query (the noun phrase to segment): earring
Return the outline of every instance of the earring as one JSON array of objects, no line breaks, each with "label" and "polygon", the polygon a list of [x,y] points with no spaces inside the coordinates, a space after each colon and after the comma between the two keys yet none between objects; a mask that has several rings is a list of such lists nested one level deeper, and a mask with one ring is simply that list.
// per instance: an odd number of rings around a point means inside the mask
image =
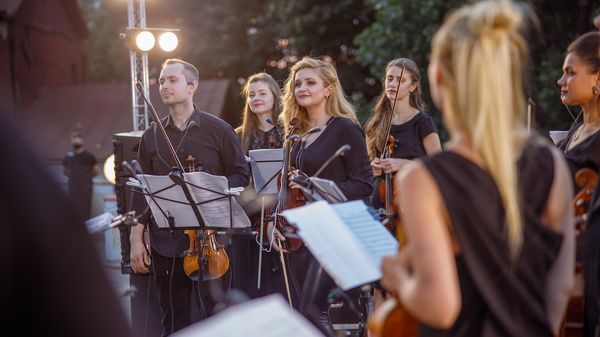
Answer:
[{"label": "earring", "polygon": [[596,86],[593,86],[592,90],[595,95],[599,95],[600,93],[600,87]]}]

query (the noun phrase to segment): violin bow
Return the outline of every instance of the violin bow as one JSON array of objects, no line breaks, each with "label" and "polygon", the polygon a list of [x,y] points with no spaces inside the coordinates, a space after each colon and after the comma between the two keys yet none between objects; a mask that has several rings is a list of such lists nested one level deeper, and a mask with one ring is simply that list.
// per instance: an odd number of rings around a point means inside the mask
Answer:
[{"label": "violin bow", "polygon": [[380,157],[380,159],[384,159],[386,157],[387,153],[387,148],[386,144],[388,139],[391,132],[391,128],[393,116],[397,100],[398,92],[399,92],[402,79],[405,68],[405,60],[403,60],[402,63],[399,83],[394,97],[394,101],[390,113],[389,121],[386,127],[386,132],[385,137],[383,140],[382,153]]}]

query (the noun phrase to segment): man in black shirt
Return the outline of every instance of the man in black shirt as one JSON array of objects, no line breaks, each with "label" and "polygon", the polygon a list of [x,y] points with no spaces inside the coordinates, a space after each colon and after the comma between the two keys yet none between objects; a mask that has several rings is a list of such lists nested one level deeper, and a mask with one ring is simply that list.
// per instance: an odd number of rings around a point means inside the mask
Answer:
[{"label": "man in black shirt", "polygon": [[[160,120],[181,162],[185,164],[185,159],[190,155],[196,159],[200,170],[212,174],[226,177],[230,187],[245,187],[249,181],[248,167],[239,142],[232,127],[220,119],[199,110],[193,105],[193,96],[198,87],[199,74],[196,68],[187,62],[177,59],[167,59],[163,65],[159,80],[161,98],[169,107],[169,116]],[[191,295],[195,283],[184,273],[182,253],[189,247],[188,237],[181,231],[171,231],[159,228],[148,214],[140,219],[140,224],[132,229],[130,238],[131,244],[131,267],[135,273],[147,273],[151,264],[158,292],[162,315],[163,335],[167,335],[192,323],[191,312]],[[167,175],[175,165],[166,143],[154,122],[143,134],[140,144],[138,159],[145,174]],[[152,263],[143,241],[144,224],[149,226]],[[136,194],[134,198],[134,208],[140,214],[146,206],[143,196]],[[211,312],[206,304],[210,299],[203,290],[200,311]],[[207,286],[201,283],[201,288]]]},{"label": "man in black shirt", "polygon": [[86,219],[90,217],[93,188],[93,177],[98,174],[98,162],[93,154],[84,149],[83,144],[84,144],[82,136],[80,132],[74,132],[71,136],[71,143],[74,149],[67,153],[63,160],[63,174],[68,177],[68,193],[69,197],[83,218]]}]

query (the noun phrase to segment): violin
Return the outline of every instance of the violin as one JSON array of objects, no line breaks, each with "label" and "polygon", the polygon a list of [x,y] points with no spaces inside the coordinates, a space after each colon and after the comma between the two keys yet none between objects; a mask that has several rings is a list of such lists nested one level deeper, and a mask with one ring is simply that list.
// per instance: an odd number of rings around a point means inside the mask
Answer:
[{"label": "violin", "polygon": [[[397,237],[399,234],[396,227],[396,221],[398,218],[398,208],[395,202],[395,195],[393,187],[394,185],[394,178],[392,173],[385,173],[384,178],[380,182],[378,188],[380,199],[384,201],[385,209],[385,216],[388,221],[386,222],[385,226],[391,234]],[[390,154],[394,152],[397,146],[397,141],[390,133],[386,140],[386,151],[382,154],[381,159],[385,159],[390,158]],[[404,239],[400,243],[405,244]]]},{"label": "violin", "polygon": [[[580,252],[581,246],[580,247],[581,236],[586,227],[588,206],[598,181],[598,174],[593,170],[589,168],[582,168],[575,173],[575,183],[581,188],[578,193],[574,196],[572,203],[575,215],[576,239],[576,252]],[[560,337],[583,336],[584,312],[583,287],[583,276],[580,262],[578,257],[575,265],[576,285],[570,296],[559,334]]]},{"label": "violin", "polygon": [[377,307],[377,308],[370,316],[368,322],[369,337],[407,337],[418,336],[419,324],[417,320],[401,306],[395,298],[392,297],[387,299]]},{"label": "violin", "polygon": [[[223,276],[229,268],[229,259],[224,246],[218,243],[215,237],[215,232],[212,230],[206,230],[202,232],[202,236],[198,239],[197,230],[185,230],[184,233],[189,237],[189,248],[183,252],[184,259],[183,264],[184,271],[188,277],[194,280],[199,280],[201,269],[202,280],[210,280],[217,279]],[[197,169],[196,160],[193,156],[189,155],[186,159],[187,167],[187,172],[195,172]]]},{"label": "violin", "polygon": [[[291,189],[287,181],[288,173],[296,168],[291,166],[290,155],[292,144],[291,136],[296,135],[300,136],[302,133],[302,127],[299,118],[294,118],[290,121],[291,126],[286,136],[286,140],[284,144],[283,163],[282,171],[278,180],[279,196],[279,202],[278,213],[287,209],[303,206],[306,202],[302,191],[298,189]],[[281,216],[277,214],[275,218],[275,222],[277,227],[287,239],[283,242],[287,251],[294,251],[298,249],[302,246],[302,240],[297,237],[296,230]]]}]

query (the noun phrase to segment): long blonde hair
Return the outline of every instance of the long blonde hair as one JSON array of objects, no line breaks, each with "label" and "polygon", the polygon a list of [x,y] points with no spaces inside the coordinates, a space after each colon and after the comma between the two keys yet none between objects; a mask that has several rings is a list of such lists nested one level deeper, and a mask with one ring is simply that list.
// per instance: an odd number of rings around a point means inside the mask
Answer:
[{"label": "long blonde hair", "polygon": [[250,84],[258,82],[263,82],[267,85],[274,97],[273,107],[271,111],[271,119],[275,125],[275,127],[279,127],[281,124],[281,91],[279,86],[272,76],[266,73],[262,72],[250,76],[242,89],[241,94],[245,101],[242,118],[242,123],[235,131],[239,136],[244,153],[248,152],[252,131],[258,127],[258,117],[251,110],[247,99],[248,97]]},{"label": "long blonde hair", "polygon": [[284,86],[283,100],[283,117],[286,130],[290,128],[290,121],[295,117],[299,119],[305,131],[309,126],[309,118],[306,109],[298,104],[295,97],[295,79],[297,72],[303,69],[311,69],[315,70],[320,79],[323,81],[325,87],[330,85],[334,88],[326,102],[325,111],[335,117],[347,118],[358,124],[358,120],[353,107],[346,98],[339,80],[335,67],[330,63],[309,57],[305,57],[291,67],[289,75]]},{"label": "long blonde hair", "polygon": [[402,67],[403,62],[406,70],[410,75],[412,82],[417,87],[409,94],[409,105],[419,111],[423,111],[424,107],[421,88],[421,76],[417,64],[412,60],[405,58],[399,58],[391,61],[386,66],[383,83],[384,87],[376,102],[375,106],[365,128],[367,147],[370,159],[374,159],[376,155],[377,151],[382,151],[381,146],[384,146],[385,131],[383,131],[383,126],[384,122],[388,122],[392,112],[392,105],[386,94],[385,85],[385,79],[390,68],[394,67]]},{"label": "long blonde hair", "polygon": [[471,141],[475,151],[482,156],[484,167],[495,181],[505,208],[509,248],[514,258],[518,253],[523,241],[522,219],[516,162],[520,154],[525,139],[524,114],[526,105],[523,91],[522,76],[523,66],[529,51],[519,31],[524,15],[521,9],[508,0],[492,1],[488,0],[465,6],[450,15],[434,37],[432,44],[431,66],[437,66],[443,77],[444,104],[443,108],[445,121],[462,133]]}]

